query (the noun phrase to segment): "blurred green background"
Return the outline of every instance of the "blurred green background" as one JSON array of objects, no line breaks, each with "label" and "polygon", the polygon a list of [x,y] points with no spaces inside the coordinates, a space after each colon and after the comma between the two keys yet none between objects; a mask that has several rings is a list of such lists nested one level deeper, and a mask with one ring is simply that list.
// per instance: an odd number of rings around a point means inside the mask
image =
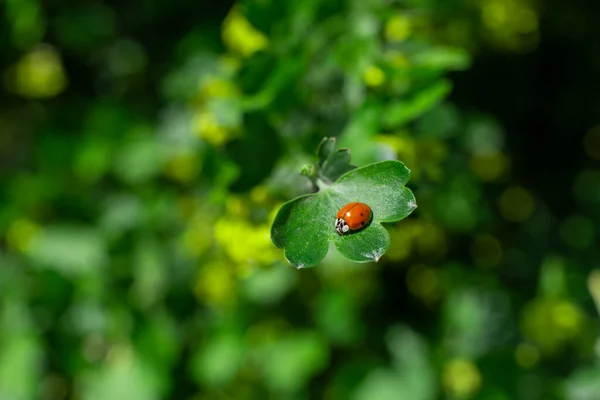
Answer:
[{"label": "blurred green background", "polygon": [[[600,400],[598,308],[600,304],[600,94],[599,3],[594,1],[490,0],[256,0],[233,2],[192,1],[6,0],[0,1],[0,264],[0,400],[306,399],[397,400],[457,399]],[[295,270],[269,240],[270,223],[280,204],[310,189],[299,168],[313,160],[316,145],[327,135],[352,150],[352,162],[359,166],[385,159],[400,159],[413,171],[410,184],[420,206],[409,218],[389,227],[393,245],[378,264],[352,264],[333,251],[314,269]]]}]

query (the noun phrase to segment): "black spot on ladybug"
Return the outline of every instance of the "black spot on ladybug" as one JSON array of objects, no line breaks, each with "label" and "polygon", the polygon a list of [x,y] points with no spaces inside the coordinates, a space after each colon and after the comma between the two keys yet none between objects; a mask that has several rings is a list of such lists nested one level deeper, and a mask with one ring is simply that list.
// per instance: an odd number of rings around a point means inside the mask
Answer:
[{"label": "black spot on ladybug", "polygon": [[365,224],[364,220],[363,222],[362,220],[361,225],[364,226]]},{"label": "black spot on ladybug", "polygon": [[359,215],[364,216],[364,214],[362,213]]}]

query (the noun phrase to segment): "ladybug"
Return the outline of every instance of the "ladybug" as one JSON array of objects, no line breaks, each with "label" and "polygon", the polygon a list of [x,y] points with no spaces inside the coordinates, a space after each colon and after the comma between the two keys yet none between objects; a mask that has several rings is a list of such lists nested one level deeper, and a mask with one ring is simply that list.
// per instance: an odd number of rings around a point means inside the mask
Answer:
[{"label": "ladybug", "polygon": [[357,202],[353,202],[346,205],[340,209],[336,216],[335,227],[336,231],[340,236],[363,228],[371,221],[372,214],[371,208],[366,204]]}]

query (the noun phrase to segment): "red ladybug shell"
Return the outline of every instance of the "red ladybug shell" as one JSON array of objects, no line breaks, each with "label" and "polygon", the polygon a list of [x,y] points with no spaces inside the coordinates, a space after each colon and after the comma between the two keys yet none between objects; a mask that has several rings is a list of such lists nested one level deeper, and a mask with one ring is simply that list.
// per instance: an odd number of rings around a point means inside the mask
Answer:
[{"label": "red ladybug shell", "polygon": [[372,216],[372,212],[370,208],[367,204],[357,202],[353,202],[346,205],[340,209],[336,216],[336,230],[339,234],[343,234],[349,231],[354,231],[364,228],[370,221]]}]

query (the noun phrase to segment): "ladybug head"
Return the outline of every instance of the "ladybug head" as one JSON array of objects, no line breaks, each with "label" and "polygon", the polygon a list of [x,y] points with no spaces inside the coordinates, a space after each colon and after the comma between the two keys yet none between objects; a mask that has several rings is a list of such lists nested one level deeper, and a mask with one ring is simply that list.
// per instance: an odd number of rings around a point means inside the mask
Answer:
[{"label": "ladybug head", "polygon": [[337,218],[336,221],[335,226],[336,232],[340,235],[342,235],[348,232],[349,231],[349,227],[346,221],[342,218]]}]

